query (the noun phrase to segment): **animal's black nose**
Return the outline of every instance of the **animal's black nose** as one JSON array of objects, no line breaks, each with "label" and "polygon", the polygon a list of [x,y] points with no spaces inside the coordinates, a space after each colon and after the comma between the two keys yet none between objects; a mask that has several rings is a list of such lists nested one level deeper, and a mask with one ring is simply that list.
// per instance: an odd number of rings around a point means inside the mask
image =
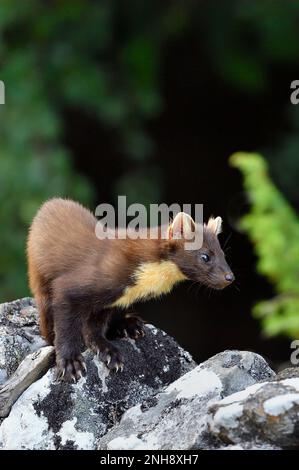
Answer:
[{"label": "animal's black nose", "polygon": [[226,273],[225,276],[225,280],[230,283],[232,283],[234,281],[234,277],[233,273]]}]

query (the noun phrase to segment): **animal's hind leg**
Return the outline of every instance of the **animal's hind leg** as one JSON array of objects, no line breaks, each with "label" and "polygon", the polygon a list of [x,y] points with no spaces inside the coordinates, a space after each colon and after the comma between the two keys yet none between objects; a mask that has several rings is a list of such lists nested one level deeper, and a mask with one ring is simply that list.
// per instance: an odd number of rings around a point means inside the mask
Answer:
[{"label": "animal's hind leg", "polygon": [[39,314],[39,322],[41,334],[47,341],[50,345],[54,343],[54,328],[52,306],[52,301],[50,293],[50,287],[42,276],[39,272],[36,265],[32,260],[32,256],[28,256],[28,270],[29,284],[36,301]]},{"label": "animal's hind leg", "polygon": [[53,345],[55,336],[54,331],[54,325],[53,316],[52,303],[50,298],[44,294],[40,293],[35,295],[37,306],[39,313],[39,322],[41,334],[46,340],[49,344]]},{"label": "animal's hind leg", "polygon": [[138,316],[131,313],[118,312],[112,316],[107,335],[109,339],[112,339],[129,337],[133,339],[138,339],[146,334],[145,333],[144,326],[145,322]]},{"label": "animal's hind leg", "polygon": [[101,360],[106,364],[109,369],[115,369],[116,371],[123,368],[123,360],[120,352],[116,346],[107,338],[107,334],[109,326],[110,319],[112,312],[108,310],[99,311],[91,313],[85,324],[86,343],[94,352],[98,354]]}]

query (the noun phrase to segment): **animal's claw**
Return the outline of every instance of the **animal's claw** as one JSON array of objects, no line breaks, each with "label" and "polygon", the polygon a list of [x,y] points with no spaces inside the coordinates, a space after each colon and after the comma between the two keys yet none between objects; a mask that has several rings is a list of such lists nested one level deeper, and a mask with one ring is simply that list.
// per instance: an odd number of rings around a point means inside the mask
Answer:
[{"label": "animal's claw", "polygon": [[144,321],[140,317],[131,314],[127,314],[127,315],[119,320],[114,330],[110,330],[110,336],[113,338],[124,338],[139,339],[145,335],[144,328]]},{"label": "animal's claw", "polygon": [[86,374],[87,369],[82,356],[78,355],[75,359],[66,359],[60,358],[57,362],[57,369],[56,378],[58,381],[62,381],[70,383],[76,383],[82,376]]}]

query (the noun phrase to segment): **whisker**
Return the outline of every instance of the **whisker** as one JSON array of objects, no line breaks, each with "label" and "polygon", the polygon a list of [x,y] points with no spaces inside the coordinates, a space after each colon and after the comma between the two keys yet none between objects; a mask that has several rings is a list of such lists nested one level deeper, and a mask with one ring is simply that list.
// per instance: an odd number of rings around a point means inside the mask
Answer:
[{"label": "whisker", "polygon": [[230,233],[226,239],[226,241],[225,241],[223,246],[223,250],[226,248],[227,244],[230,239],[232,235],[232,232],[230,232]]},{"label": "whisker", "polygon": [[196,281],[192,281],[192,282],[189,287],[188,289],[188,293],[189,291],[191,293],[193,289],[197,284],[197,282]]}]

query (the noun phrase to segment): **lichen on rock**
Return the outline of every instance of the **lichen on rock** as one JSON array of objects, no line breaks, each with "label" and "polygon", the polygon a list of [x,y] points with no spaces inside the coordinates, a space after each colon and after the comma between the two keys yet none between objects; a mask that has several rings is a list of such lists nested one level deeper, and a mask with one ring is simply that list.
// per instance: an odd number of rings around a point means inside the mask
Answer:
[{"label": "lichen on rock", "polygon": [[[190,355],[183,350],[172,338],[149,324],[145,337],[138,340],[138,344],[126,339],[118,340],[117,344],[125,360],[123,372],[111,372],[89,350],[84,353],[88,373],[76,384],[56,382],[52,367],[42,378],[31,385],[16,402],[9,415],[0,425],[0,446],[5,449],[59,449],[72,448],[77,449],[96,448],[98,439],[119,421],[125,410],[150,397],[196,366]],[[6,312],[12,312],[7,307]]]},{"label": "lichen on rock", "polygon": [[118,340],[117,344],[125,360],[123,372],[112,372],[89,350],[84,352],[88,373],[75,384],[56,382],[53,364],[54,348],[45,345],[38,332],[38,314],[33,299],[28,298],[0,305],[0,449],[106,449],[110,450],[165,449],[181,450],[194,449],[223,449],[234,450],[299,448],[299,377],[298,368],[285,369],[277,375],[260,355],[246,351],[227,350],[216,355],[199,365],[167,334],[151,325],[146,325],[146,335],[137,342],[127,339]]}]

